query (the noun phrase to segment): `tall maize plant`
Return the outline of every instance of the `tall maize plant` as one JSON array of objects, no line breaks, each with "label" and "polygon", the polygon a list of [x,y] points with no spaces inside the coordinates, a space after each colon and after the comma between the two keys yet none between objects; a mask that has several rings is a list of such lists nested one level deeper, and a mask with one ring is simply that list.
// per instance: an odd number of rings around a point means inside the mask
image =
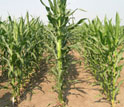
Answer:
[{"label": "tall maize plant", "polygon": [[84,47],[84,57],[86,68],[88,68],[88,70],[90,70],[95,77],[98,83],[102,88],[103,89],[103,93],[106,97],[111,103],[112,107],[116,106],[115,105],[115,103],[116,97],[119,91],[119,88],[123,81],[118,81],[119,76],[120,78],[120,73],[124,64],[120,63],[123,59],[123,55],[124,49],[122,44],[124,43],[124,36],[122,27],[120,25],[120,21],[118,13],[116,15],[116,20],[115,25],[112,24],[112,20],[107,21],[106,17],[103,25],[99,18],[96,19],[91,22],[89,20],[89,24],[84,24],[83,29],[85,29],[83,33],[83,36],[86,36],[81,38],[83,38],[82,43]]},{"label": "tall maize plant", "polygon": [[26,20],[21,17],[20,18],[19,20],[11,20],[13,19],[9,16],[8,20],[0,24],[1,30],[0,34],[0,38],[1,44],[0,42],[1,52],[1,58],[4,71],[7,71],[9,82],[9,83],[12,88],[12,98],[13,106],[16,101],[17,97],[21,96],[20,95],[20,90],[24,85],[27,79],[29,79],[30,75],[38,66],[38,64],[41,58],[42,58],[41,56],[43,52],[43,36],[42,34],[43,26],[39,20],[39,18],[36,19],[32,18],[29,22],[29,16],[27,12],[26,19]]},{"label": "tall maize plant", "polygon": [[[68,44],[69,32],[81,23],[84,19],[82,19],[78,22],[75,24],[69,24],[70,18],[70,17],[76,10],[73,11],[67,10],[67,0],[52,0],[54,1],[48,0],[49,4],[49,6],[48,6],[41,0],[40,0],[42,4],[46,9],[48,14],[47,16],[50,24],[51,24],[52,28],[53,29],[48,31],[50,32],[51,43],[54,44],[53,49],[52,48],[56,61],[56,68],[54,73],[56,77],[56,90],[58,94],[58,98],[60,103],[62,104],[64,103],[63,94],[64,79],[64,75],[66,75],[67,65],[66,65],[68,61],[67,59],[67,55],[70,50],[70,46],[66,45]],[[51,48],[50,46],[49,48]]]}]

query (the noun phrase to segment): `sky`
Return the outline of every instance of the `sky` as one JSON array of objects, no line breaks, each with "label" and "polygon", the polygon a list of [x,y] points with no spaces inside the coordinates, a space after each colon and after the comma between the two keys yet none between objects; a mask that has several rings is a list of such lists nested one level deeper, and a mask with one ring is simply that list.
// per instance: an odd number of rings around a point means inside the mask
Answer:
[{"label": "sky", "polygon": [[[121,20],[121,24],[124,24],[124,0],[68,0],[67,4],[68,4],[67,8],[70,9],[75,10],[73,9],[80,8],[86,10],[86,12],[78,11],[74,14],[75,19],[76,21],[80,19],[81,18],[88,18],[92,20],[93,19],[97,16],[102,20],[104,19],[105,15],[110,19],[111,17],[113,20],[114,21],[116,13],[117,12],[119,13]],[[20,16],[25,16],[26,12],[28,11],[30,15],[34,16],[35,17],[40,16],[42,21],[46,23],[48,22],[46,15],[47,14],[44,7],[41,5],[40,0],[0,0],[0,18],[1,16],[3,20],[4,19],[9,15],[10,15],[17,18]],[[43,0],[44,2],[48,4],[47,0]]]}]

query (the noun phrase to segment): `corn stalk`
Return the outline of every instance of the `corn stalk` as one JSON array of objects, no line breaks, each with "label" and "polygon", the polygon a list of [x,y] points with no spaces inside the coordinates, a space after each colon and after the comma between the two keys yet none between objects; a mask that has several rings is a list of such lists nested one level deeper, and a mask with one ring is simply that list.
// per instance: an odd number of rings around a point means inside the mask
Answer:
[{"label": "corn stalk", "polygon": [[67,54],[68,54],[70,50],[70,46],[66,45],[68,44],[68,39],[71,35],[70,36],[69,32],[76,27],[86,19],[81,19],[80,21],[75,24],[69,24],[70,18],[70,17],[77,9],[71,12],[70,10],[67,10],[67,0],[52,0],[54,1],[48,0],[49,4],[49,6],[48,6],[41,0],[40,0],[42,4],[46,9],[48,14],[47,15],[49,22],[51,26],[51,30],[48,30],[48,32],[50,32],[51,44],[55,46],[48,45],[48,48],[52,50],[56,60],[56,67],[54,71],[54,73],[56,77],[56,90],[58,94],[58,98],[61,105],[62,104],[64,103],[63,94],[64,79],[64,75],[66,75],[67,65],[66,65],[68,61],[67,60]]}]

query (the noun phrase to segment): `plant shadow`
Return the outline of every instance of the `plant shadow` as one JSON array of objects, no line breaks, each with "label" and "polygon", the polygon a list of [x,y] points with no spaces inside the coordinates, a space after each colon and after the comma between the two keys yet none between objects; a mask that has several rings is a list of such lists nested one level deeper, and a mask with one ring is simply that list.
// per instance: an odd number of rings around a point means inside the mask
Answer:
[{"label": "plant shadow", "polygon": [[0,66],[0,83],[3,83],[8,81],[8,76],[7,78],[8,74],[7,75],[8,72],[6,70],[2,71],[2,66]]},{"label": "plant shadow", "polygon": [[1,99],[0,97],[0,107],[12,107],[11,97],[11,93],[9,92],[5,93],[2,97]]},{"label": "plant shadow", "polygon": [[44,93],[45,93],[42,89],[41,85],[40,85],[44,80],[47,81],[48,81],[46,77],[46,74],[48,70],[48,64],[46,64],[46,59],[42,60],[40,64],[39,63],[40,69],[38,70],[36,70],[36,73],[35,71],[30,79],[29,83],[25,85],[27,86],[24,87],[24,90],[21,94],[20,99],[18,103],[19,104],[23,101],[27,99],[27,94],[31,95],[30,96],[30,101],[32,99],[32,95],[34,94],[33,90],[36,89],[37,89],[43,92]]},{"label": "plant shadow", "polygon": [[[65,103],[67,106],[69,101],[67,97],[70,95],[73,95],[77,97],[78,96],[83,97],[83,94],[87,94],[88,93],[83,90],[86,88],[76,86],[74,85],[79,84],[85,82],[89,82],[85,80],[83,80],[78,78],[79,74],[78,69],[79,68],[82,66],[77,62],[78,63],[70,64],[70,66],[68,68],[67,72],[69,73],[64,77],[66,82],[66,86],[65,86],[63,94],[64,96],[63,95]],[[70,53],[68,57],[70,58],[70,62],[73,62],[74,60],[74,62],[78,60],[80,60],[76,58],[75,55],[70,55]],[[75,90],[81,93],[82,94],[76,93],[74,93],[69,90]],[[75,87],[72,87],[73,86]]]}]

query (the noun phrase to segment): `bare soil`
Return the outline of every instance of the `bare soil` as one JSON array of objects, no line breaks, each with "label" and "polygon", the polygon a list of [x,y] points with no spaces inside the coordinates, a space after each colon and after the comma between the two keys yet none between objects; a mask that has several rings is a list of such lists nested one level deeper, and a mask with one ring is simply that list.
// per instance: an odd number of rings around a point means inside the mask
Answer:
[{"label": "bare soil", "polygon": [[[72,65],[70,70],[71,74],[71,77],[69,77],[73,80],[73,84],[68,85],[67,89],[65,91],[65,95],[67,107],[111,107],[111,106],[104,98],[100,93],[100,87],[98,86],[93,86],[93,84],[91,84],[95,81],[94,79],[89,72],[84,70],[84,68],[83,64],[80,65],[78,64],[74,65]],[[47,67],[46,66],[44,70],[42,65],[42,72],[38,72],[37,77],[34,76],[31,81],[27,86],[25,90],[22,94],[21,99],[18,105],[18,107],[55,107],[53,106],[57,105],[57,96],[56,92],[52,91],[54,90],[52,89],[55,84],[55,83],[54,79],[52,75],[48,73],[44,73],[47,71]],[[11,97],[10,90],[5,90],[1,89],[0,92],[0,107],[12,107],[11,102]],[[117,103],[115,107],[124,107],[124,82],[121,86],[119,95],[117,97],[117,102],[118,100],[121,101]],[[121,78],[119,79],[124,79],[124,69],[121,73]],[[80,59],[79,55],[75,53],[74,54],[74,55],[76,59]],[[0,84],[3,84],[3,82],[1,83],[0,81]]]}]

